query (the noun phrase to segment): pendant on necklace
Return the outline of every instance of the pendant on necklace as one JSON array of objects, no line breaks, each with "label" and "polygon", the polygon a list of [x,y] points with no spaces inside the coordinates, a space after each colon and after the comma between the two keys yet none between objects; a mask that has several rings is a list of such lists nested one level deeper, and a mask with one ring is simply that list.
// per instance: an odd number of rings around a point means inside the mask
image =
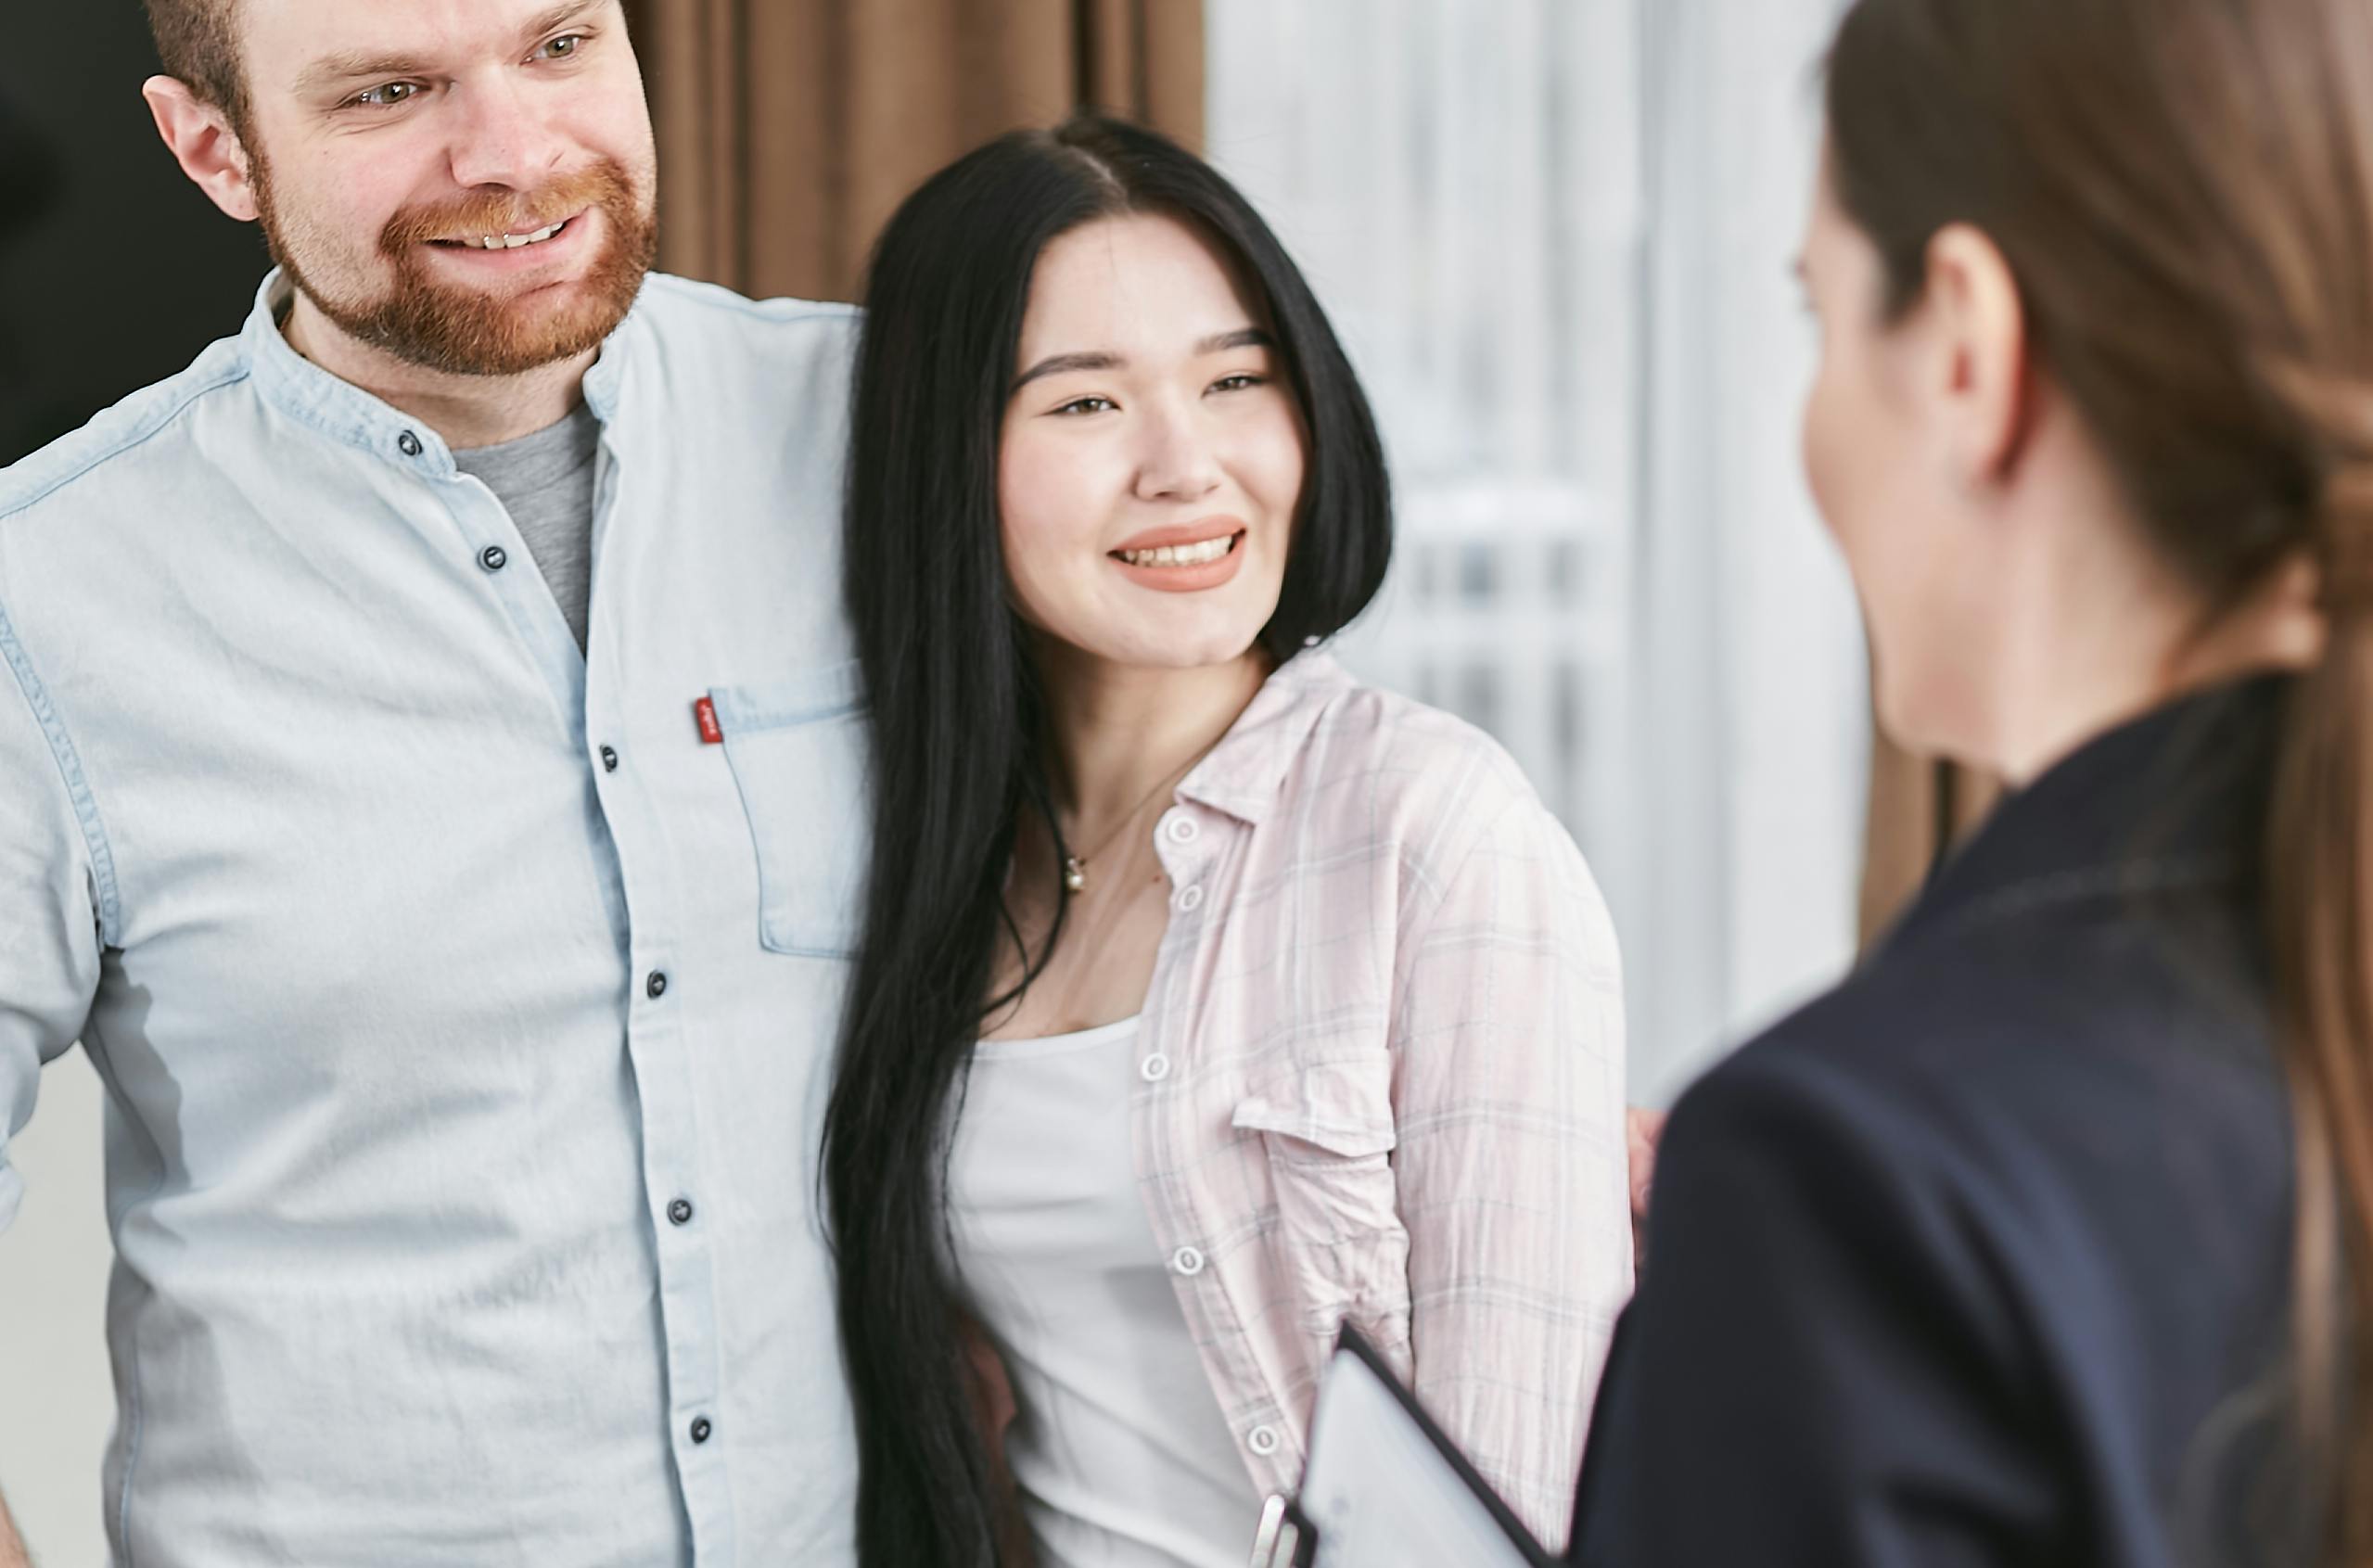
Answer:
[{"label": "pendant on necklace", "polygon": [[1066,889],[1075,895],[1083,892],[1086,885],[1085,863],[1076,856],[1065,855],[1064,863],[1063,879]]}]

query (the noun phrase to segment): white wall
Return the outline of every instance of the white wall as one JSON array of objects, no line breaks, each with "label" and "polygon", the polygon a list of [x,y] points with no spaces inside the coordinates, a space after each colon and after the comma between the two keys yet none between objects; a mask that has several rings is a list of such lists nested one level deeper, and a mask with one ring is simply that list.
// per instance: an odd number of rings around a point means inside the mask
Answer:
[{"label": "white wall", "polygon": [[103,1210],[99,1081],[79,1049],[45,1070],[34,1117],[10,1146],[9,1157],[29,1189],[16,1224],[0,1235],[0,1485],[40,1568],[102,1568],[106,1562],[98,1472],[113,1411],[104,1337],[106,1285],[109,1256]]}]

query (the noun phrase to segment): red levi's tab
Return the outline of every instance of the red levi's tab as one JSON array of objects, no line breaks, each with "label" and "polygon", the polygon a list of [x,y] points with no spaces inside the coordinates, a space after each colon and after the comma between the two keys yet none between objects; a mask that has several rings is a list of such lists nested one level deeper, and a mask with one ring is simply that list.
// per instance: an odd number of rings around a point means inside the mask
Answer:
[{"label": "red levi's tab", "polygon": [[704,695],[695,702],[694,709],[703,745],[721,745],[723,737],[712,699]]}]

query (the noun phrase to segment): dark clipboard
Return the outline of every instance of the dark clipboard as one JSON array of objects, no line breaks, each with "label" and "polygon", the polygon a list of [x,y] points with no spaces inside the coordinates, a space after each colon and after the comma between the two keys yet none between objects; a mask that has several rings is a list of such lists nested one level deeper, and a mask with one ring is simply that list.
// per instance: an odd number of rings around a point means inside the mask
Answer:
[{"label": "dark clipboard", "polygon": [[[1562,1568],[1562,1561],[1546,1550],[1399,1380],[1375,1347],[1347,1324],[1341,1329],[1335,1354],[1329,1366],[1330,1377],[1346,1358],[1356,1361],[1390,1396],[1416,1432],[1421,1434],[1454,1477],[1504,1535],[1511,1552],[1533,1568]],[[1250,1568],[1312,1568],[1324,1543],[1322,1526],[1303,1511],[1299,1491],[1293,1498],[1272,1498],[1263,1514]],[[1306,1463],[1306,1476],[1319,1457],[1316,1445],[1321,1434],[1314,1429],[1311,1456]]]}]

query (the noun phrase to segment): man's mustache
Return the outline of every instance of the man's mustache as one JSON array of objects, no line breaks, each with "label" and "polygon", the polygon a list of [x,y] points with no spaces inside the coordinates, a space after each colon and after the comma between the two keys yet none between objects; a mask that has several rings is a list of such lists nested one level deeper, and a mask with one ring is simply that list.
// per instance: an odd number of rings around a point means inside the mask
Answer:
[{"label": "man's mustache", "polygon": [[437,206],[404,209],[390,219],[381,233],[382,252],[400,255],[423,243],[473,241],[490,236],[535,233],[594,208],[632,210],[632,188],[623,168],[614,160],[606,160],[531,192],[490,191]]}]

